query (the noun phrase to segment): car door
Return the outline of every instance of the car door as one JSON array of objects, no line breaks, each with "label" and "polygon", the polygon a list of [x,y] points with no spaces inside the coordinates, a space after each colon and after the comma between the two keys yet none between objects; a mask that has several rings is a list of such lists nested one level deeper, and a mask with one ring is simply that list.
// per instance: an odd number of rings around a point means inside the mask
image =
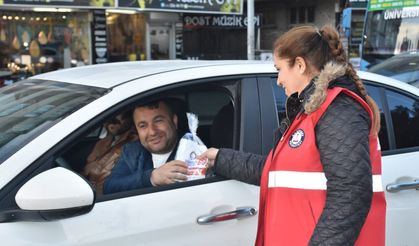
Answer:
[{"label": "car door", "polygon": [[[30,222],[12,222],[0,223],[0,236],[6,245],[137,245],[253,245],[256,233],[259,187],[215,176],[207,179],[175,184],[171,186],[123,192],[97,198],[92,210],[86,214],[54,221]],[[256,141],[260,143],[257,139],[261,134],[257,133],[260,128],[254,126],[260,124],[259,100],[258,95],[253,93],[256,86],[256,79],[248,75],[248,79],[234,78],[233,81],[238,81],[236,86],[231,88],[238,112],[236,113],[235,144],[236,148],[260,153],[260,145],[244,145],[244,141],[250,138],[243,129],[251,128]],[[47,160],[56,158],[56,153],[50,153],[42,159]],[[116,88],[108,94],[124,94]],[[222,78],[211,82],[213,84],[226,82]],[[153,92],[149,92],[148,97],[154,97]],[[200,86],[205,83],[200,81]],[[163,93],[161,88],[158,93]],[[189,82],[188,87],[193,85]],[[176,89],[171,86],[170,90]],[[179,84],[177,89],[183,85]]]},{"label": "car door", "polygon": [[369,93],[377,103],[381,112],[381,126],[380,139],[382,150],[382,181],[387,204],[386,223],[386,245],[419,245],[419,238],[417,235],[416,224],[419,219],[419,168],[418,164],[419,154],[419,97],[415,95],[399,90],[385,86],[381,86],[374,84],[367,87]]}]

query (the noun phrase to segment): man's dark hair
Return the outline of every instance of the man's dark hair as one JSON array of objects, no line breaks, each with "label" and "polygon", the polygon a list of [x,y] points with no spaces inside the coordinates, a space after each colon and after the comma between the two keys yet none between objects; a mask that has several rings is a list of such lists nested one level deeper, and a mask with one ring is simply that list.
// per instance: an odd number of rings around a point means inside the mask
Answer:
[{"label": "man's dark hair", "polygon": [[178,132],[179,136],[183,136],[183,134],[189,131],[188,122],[186,115],[187,110],[188,112],[188,107],[186,102],[183,99],[172,97],[168,98],[162,98],[155,100],[142,104],[137,105],[136,108],[141,107],[146,107],[150,109],[155,109],[159,107],[159,102],[162,102],[168,107],[170,116],[173,117],[174,114],[176,114],[178,118]]},{"label": "man's dark hair", "polygon": [[132,117],[133,111],[131,108],[131,110],[127,110],[120,113],[114,116],[114,117],[107,121],[108,123],[112,124],[116,124],[120,123],[120,120],[116,117],[121,116],[122,120],[123,119],[129,120],[130,123],[132,121]]},{"label": "man's dark hair", "polygon": [[148,108],[149,109],[155,109],[159,108],[159,103],[161,102],[165,104],[169,110],[169,113],[170,117],[173,117],[174,114],[177,114],[172,106],[170,102],[170,99],[162,98],[164,99],[159,99],[155,100],[142,104],[137,105],[135,108],[144,107]]}]

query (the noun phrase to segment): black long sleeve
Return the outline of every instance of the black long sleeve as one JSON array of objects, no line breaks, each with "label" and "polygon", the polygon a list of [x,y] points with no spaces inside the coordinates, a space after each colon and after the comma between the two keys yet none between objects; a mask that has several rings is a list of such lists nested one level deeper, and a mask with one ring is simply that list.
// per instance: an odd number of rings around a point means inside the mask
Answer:
[{"label": "black long sleeve", "polygon": [[367,113],[360,104],[356,102],[351,98],[345,95],[339,95],[327,110],[316,126],[316,143],[319,149],[321,160],[327,181],[327,194],[325,207],[321,216],[316,226],[309,245],[354,245],[356,240],[368,214],[372,198],[372,182],[368,135],[370,126],[370,119]]},{"label": "black long sleeve", "polygon": [[246,153],[234,150],[228,149],[220,149],[217,155],[215,162],[215,172],[225,177],[235,179],[247,183],[256,185],[260,185],[260,181],[263,168],[266,158],[267,157],[250,153]]}]

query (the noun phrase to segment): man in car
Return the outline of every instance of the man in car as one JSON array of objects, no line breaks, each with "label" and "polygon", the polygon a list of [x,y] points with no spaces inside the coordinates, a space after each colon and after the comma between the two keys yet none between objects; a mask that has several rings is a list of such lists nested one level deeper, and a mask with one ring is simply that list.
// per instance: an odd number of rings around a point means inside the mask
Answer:
[{"label": "man in car", "polygon": [[138,139],[138,135],[133,127],[132,120],[132,111],[127,111],[117,115],[117,116],[105,123],[103,127],[106,131],[106,135],[97,141],[93,149],[87,159],[86,166],[83,168],[82,175],[89,179],[89,180],[95,188],[97,194],[103,194],[103,184],[108,175],[109,176],[114,165],[118,160],[122,150],[122,146],[127,143]]},{"label": "man in car", "polygon": [[135,141],[124,145],[121,156],[117,163],[113,169],[111,174],[106,180],[104,184],[104,192],[105,194],[161,185],[170,184],[180,181],[186,180],[187,166],[184,161],[173,160],[175,156],[178,142],[178,135],[177,131],[178,123],[178,117],[174,112],[169,101],[165,99],[138,106],[134,109],[133,116],[134,123],[139,137],[139,141]]}]

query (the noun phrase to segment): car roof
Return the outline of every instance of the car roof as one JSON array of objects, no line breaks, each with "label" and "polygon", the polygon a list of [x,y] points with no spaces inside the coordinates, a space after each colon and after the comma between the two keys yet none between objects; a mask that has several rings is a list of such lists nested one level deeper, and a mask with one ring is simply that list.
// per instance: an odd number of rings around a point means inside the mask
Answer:
[{"label": "car roof", "polygon": [[358,76],[364,80],[367,80],[382,84],[382,85],[386,85],[391,86],[416,95],[417,96],[419,96],[419,88],[396,79],[378,74],[366,71],[357,71]]},{"label": "car roof", "polygon": [[66,69],[59,70],[34,76],[30,79],[35,79],[50,80],[106,88],[111,88],[126,82],[143,77],[179,70],[183,70],[204,67],[214,66],[214,70],[217,67],[231,65],[244,65],[251,66],[257,64],[270,64],[270,72],[274,71],[272,62],[236,60],[207,61],[197,60],[165,60],[163,61],[144,61],[124,62],[110,63],[95,65],[91,65]]},{"label": "car roof", "polygon": [[[368,71],[373,72],[378,72],[382,69],[385,69],[394,70],[394,72],[397,72],[397,70],[400,70],[400,73],[407,69],[409,69],[409,67],[406,68],[406,64],[413,62],[417,63],[419,60],[419,52],[408,52],[404,53],[401,53],[393,56],[369,68]],[[416,66],[415,66],[411,68],[416,68]]]},{"label": "car roof", "polygon": [[[66,69],[59,70],[34,76],[30,79],[36,79],[57,81],[105,88],[109,89],[133,80],[158,74],[169,73],[172,77],[176,72],[187,73],[197,73],[197,77],[204,76],[212,76],[211,71],[217,70],[217,74],[230,75],[240,74],[271,73],[276,72],[272,61],[225,60],[210,61],[196,60],[165,60],[163,61],[144,61],[124,62],[110,63],[95,65],[91,65]],[[392,78],[369,72],[362,71],[358,71],[358,75],[363,79],[368,80],[395,87],[419,95],[419,89],[413,86]],[[203,67],[211,69],[206,69],[208,74],[200,74]]]}]

